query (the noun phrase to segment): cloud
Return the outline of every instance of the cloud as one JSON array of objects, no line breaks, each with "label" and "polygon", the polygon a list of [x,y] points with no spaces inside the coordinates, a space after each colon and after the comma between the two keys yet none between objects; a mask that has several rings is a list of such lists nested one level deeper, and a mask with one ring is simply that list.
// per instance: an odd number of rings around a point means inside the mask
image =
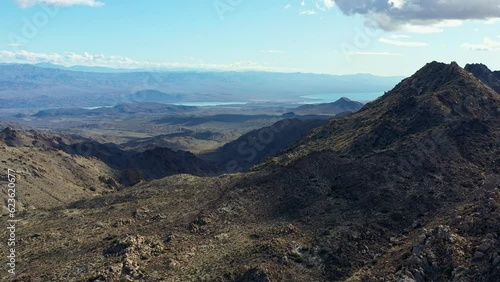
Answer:
[{"label": "cloud", "polygon": [[407,38],[411,37],[409,35],[397,34],[393,34],[389,35],[390,38],[397,39],[403,38]]},{"label": "cloud", "polygon": [[105,3],[99,1],[93,0],[15,0],[18,6],[22,8],[27,8],[33,6],[37,4],[42,4],[52,6],[65,7],[78,5],[94,7],[103,6],[104,4]]},{"label": "cloud", "polygon": [[429,46],[429,44],[424,42],[416,42],[404,41],[392,39],[383,38],[379,38],[378,41],[382,43],[399,46],[408,47],[425,47]]},{"label": "cloud", "polygon": [[324,0],[323,3],[324,7],[328,9],[330,9],[334,7],[334,1],[332,0]]},{"label": "cloud", "polygon": [[[317,14],[321,12],[326,12],[330,10],[334,7],[335,7],[335,3],[334,0],[301,0],[299,3],[299,7],[295,10],[298,10],[300,15],[313,15]],[[290,4],[286,4],[283,9],[290,9],[294,7]]]},{"label": "cloud", "polygon": [[22,43],[7,43],[9,44],[5,44],[5,46],[14,47],[20,47],[25,45]]},{"label": "cloud", "polygon": [[500,41],[495,41],[495,40],[488,37],[485,37],[482,42],[482,43],[477,44],[469,43],[463,43],[460,47],[467,50],[478,51],[500,51]]},{"label": "cloud", "polygon": [[302,15],[315,15],[317,12],[314,10],[311,9],[307,10],[302,10],[299,12],[301,16]]},{"label": "cloud", "polygon": [[348,55],[366,56],[401,56],[404,55],[400,53],[382,52],[366,52],[356,51],[354,52],[347,52]]},{"label": "cloud", "polygon": [[325,11],[332,9],[335,5],[334,1],[332,0],[316,0],[315,5],[318,10]]},{"label": "cloud", "polygon": [[[383,29],[388,31],[401,30],[424,33],[435,32],[440,32],[443,28],[457,26],[464,20],[487,20],[495,18],[500,18],[500,1],[496,0],[477,0],[473,1],[467,0],[334,0],[338,8],[346,15],[352,15],[359,14],[366,17],[368,25]],[[418,27],[424,27],[420,30]]]},{"label": "cloud", "polygon": [[0,62],[11,63],[26,63],[31,64],[42,63],[51,63],[64,66],[72,66],[76,65],[89,66],[94,66],[129,69],[146,68],[164,69],[173,68],[207,69],[228,70],[250,70],[273,71],[280,71],[285,72],[298,70],[294,69],[289,69],[270,66],[269,64],[250,61],[239,61],[227,64],[213,64],[205,63],[201,60],[193,61],[193,57],[188,63],[170,62],[159,62],[137,61],[126,57],[116,56],[108,56],[101,54],[90,54],[86,52],[82,54],[72,53],[66,53],[62,54],[56,53],[34,53],[23,50],[19,51],[12,51],[0,50]]},{"label": "cloud", "polygon": [[492,19],[488,19],[485,23],[485,24],[492,25],[498,23],[496,22],[500,22],[500,18],[490,18]]}]

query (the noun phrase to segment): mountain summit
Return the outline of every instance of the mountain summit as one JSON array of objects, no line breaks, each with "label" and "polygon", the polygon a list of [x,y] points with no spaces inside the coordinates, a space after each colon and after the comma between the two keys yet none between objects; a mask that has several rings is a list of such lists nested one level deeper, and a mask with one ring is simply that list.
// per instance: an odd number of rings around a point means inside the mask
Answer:
[{"label": "mountain summit", "polygon": [[468,64],[465,66],[465,70],[471,73],[480,80],[484,83],[489,86],[493,89],[498,93],[500,93],[500,71],[491,71],[486,65],[482,64]]},{"label": "mountain summit", "polygon": [[488,123],[493,120],[498,120],[500,116],[500,98],[498,94],[455,63],[448,64],[433,62],[426,65],[412,76],[404,80],[380,98],[366,105],[358,112],[346,119],[334,120],[303,142],[303,147],[308,147],[308,151],[321,151],[327,148],[339,152],[348,152],[362,154],[369,153],[389,146],[404,137],[447,126],[466,120],[480,120]]}]

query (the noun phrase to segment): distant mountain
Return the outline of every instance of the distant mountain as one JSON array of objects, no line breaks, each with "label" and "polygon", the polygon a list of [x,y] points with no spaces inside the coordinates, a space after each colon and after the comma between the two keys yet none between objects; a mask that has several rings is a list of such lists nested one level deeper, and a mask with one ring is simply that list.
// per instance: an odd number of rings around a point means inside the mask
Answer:
[{"label": "distant mountain", "polygon": [[70,66],[68,67],[60,65],[49,63],[39,63],[34,65],[35,66],[45,68],[58,69],[71,71],[86,72],[110,73],[123,73],[137,71],[141,71],[139,70],[128,69],[112,68],[105,67],[91,66]]},{"label": "distant mountain", "polygon": [[142,102],[222,102],[275,101],[295,101],[305,94],[330,93],[343,93],[385,91],[402,79],[398,77],[380,77],[368,75],[348,75],[342,76],[299,73],[290,73],[218,71],[176,71],[109,73],[73,71],[54,67],[44,64],[42,68],[32,65],[0,65],[0,108],[38,108],[89,107],[137,101]]},{"label": "distant mountain", "polygon": [[340,113],[347,112],[355,112],[361,109],[364,104],[360,102],[353,101],[347,98],[343,97],[336,101],[332,103],[314,104],[310,104],[301,106],[292,111],[298,114],[308,114],[329,115],[333,116]]},{"label": "distant mountain", "polygon": [[154,103],[140,102],[142,103],[127,103],[119,104],[113,107],[103,107],[95,109],[73,108],[65,108],[42,110],[32,115],[39,118],[54,117],[66,117],[89,116],[111,115],[124,114],[151,113],[163,113],[167,114],[178,113],[184,113],[194,111],[197,107]]},{"label": "distant mountain", "polygon": [[155,90],[142,90],[130,95],[129,99],[134,102],[142,102],[165,103],[171,103],[180,102],[184,100],[185,100],[186,95],[182,94],[170,94]]},{"label": "distant mountain", "polygon": [[493,89],[497,92],[500,93],[500,71],[491,71],[486,65],[482,64],[468,64],[465,66],[465,70],[471,73],[480,80],[487,85]]}]

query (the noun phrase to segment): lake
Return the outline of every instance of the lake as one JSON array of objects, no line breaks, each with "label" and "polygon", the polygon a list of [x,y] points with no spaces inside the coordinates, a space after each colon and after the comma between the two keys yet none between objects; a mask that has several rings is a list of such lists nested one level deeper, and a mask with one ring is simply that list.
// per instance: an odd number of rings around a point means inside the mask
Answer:
[{"label": "lake", "polygon": [[173,105],[186,106],[195,106],[199,107],[210,106],[215,106],[234,105],[244,105],[249,103],[247,102],[181,102],[177,103],[172,103]]}]

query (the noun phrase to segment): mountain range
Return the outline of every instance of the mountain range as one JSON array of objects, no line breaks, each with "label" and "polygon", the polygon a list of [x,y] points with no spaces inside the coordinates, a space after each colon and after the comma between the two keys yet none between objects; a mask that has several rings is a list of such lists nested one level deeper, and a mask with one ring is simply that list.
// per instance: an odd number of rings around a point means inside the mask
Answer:
[{"label": "mountain range", "polygon": [[383,92],[402,79],[401,77],[381,77],[363,74],[355,75],[337,75],[294,73],[280,73],[249,71],[239,72],[234,71],[222,72],[199,71],[117,72],[86,72],[55,68],[40,67],[33,65],[0,65],[0,108],[58,108],[112,106],[120,103],[135,102],[238,102],[265,101],[298,101],[302,95],[324,93],[346,93]]},{"label": "mountain range", "polygon": [[[314,125],[302,125],[313,131],[290,129],[304,134],[283,151],[246,171],[216,176],[197,176],[180,174],[151,181],[144,181],[123,190],[54,207],[49,211],[29,210],[24,213],[18,236],[25,239],[18,255],[29,264],[17,281],[43,280],[50,281],[399,281],[497,281],[500,274],[500,94],[455,63],[448,64],[431,62],[376,100],[365,105],[356,113]],[[261,138],[274,129],[260,131]],[[66,151],[54,150],[66,156]]]}]

